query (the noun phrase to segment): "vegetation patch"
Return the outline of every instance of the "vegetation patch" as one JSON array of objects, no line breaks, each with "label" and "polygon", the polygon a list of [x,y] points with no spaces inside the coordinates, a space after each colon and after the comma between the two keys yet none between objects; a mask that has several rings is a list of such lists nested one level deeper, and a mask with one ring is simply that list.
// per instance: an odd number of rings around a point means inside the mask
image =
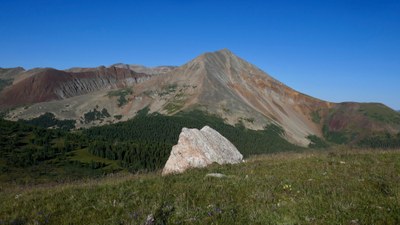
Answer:
[{"label": "vegetation patch", "polygon": [[351,138],[349,138],[350,134],[345,132],[333,131],[329,131],[329,129],[327,125],[324,125],[323,128],[323,134],[327,141],[337,144],[346,144],[350,142]]},{"label": "vegetation patch", "polygon": [[168,95],[175,92],[177,89],[178,86],[175,82],[174,84],[170,84],[164,87],[162,91],[162,93],[161,91],[158,95],[161,97]]},{"label": "vegetation patch", "polygon": [[122,115],[114,115],[114,118],[118,120],[122,119]]},{"label": "vegetation patch", "polygon": [[320,110],[315,110],[317,111],[312,111],[310,116],[311,116],[312,121],[317,124],[319,124],[321,121]]},{"label": "vegetation patch", "polygon": [[174,100],[169,102],[164,106],[164,110],[165,110],[169,113],[167,114],[172,114],[180,110],[184,105],[185,101],[183,100]]},{"label": "vegetation patch", "polygon": [[76,121],[74,120],[61,120],[57,119],[53,113],[48,112],[38,117],[28,120],[20,120],[20,122],[31,125],[39,127],[48,128],[59,128],[63,130],[70,130],[75,128],[75,125]]},{"label": "vegetation patch", "polygon": [[400,124],[400,115],[399,113],[384,105],[379,103],[364,103],[366,104],[361,104],[359,111],[362,113],[366,116],[376,121],[387,123],[398,124]]},{"label": "vegetation patch", "polygon": [[280,126],[276,124],[271,123],[271,124],[266,125],[264,129],[265,129],[266,132],[275,133],[275,135],[277,135],[281,136],[281,137],[285,135],[285,133],[284,129]]},{"label": "vegetation patch", "polygon": [[132,88],[124,88],[117,90],[108,92],[108,96],[111,97],[118,97],[118,107],[121,107],[128,103],[128,99],[125,97],[132,94],[133,93]]},{"label": "vegetation patch", "polygon": [[330,147],[330,145],[322,139],[315,135],[310,135],[306,137],[310,140],[310,142],[308,146],[309,148],[313,148],[317,149],[326,148]]},{"label": "vegetation patch", "polygon": [[367,137],[359,141],[358,144],[360,147],[369,148],[379,148],[383,149],[400,148],[400,131],[397,135],[388,133]]},{"label": "vegetation patch", "polygon": [[174,96],[173,99],[168,102],[164,107],[164,109],[169,113],[167,114],[172,114],[180,110],[184,106],[186,99],[186,97],[184,93],[182,92],[180,92]]},{"label": "vegetation patch", "polygon": [[58,129],[45,129],[40,127],[28,125],[24,123],[2,120],[1,118],[0,123],[0,168],[2,172],[0,175],[0,184],[8,183],[27,184],[42,183],[52,181],[58,181],[73,180],[89,176],[99,176],[105,173],[100,171],[91,169],[89,164],[75,162],[70,158],[77,150],[86,148],[89,140],[77,133],[71,133]]},{"label": "vegetation patch", "polygon": [[84,114],[83,119],[85,124],[90,123],[94,121],[101,121],[106,118],[110,117],[112,116],[108,113],[107,109],[104,108],[100,111],[98,111],[95,107],[94,109]]}]

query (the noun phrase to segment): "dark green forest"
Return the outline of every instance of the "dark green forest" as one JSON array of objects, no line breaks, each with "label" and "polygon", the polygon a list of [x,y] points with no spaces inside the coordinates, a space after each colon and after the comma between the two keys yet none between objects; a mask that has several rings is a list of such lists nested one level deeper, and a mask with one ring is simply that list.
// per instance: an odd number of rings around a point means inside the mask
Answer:
[{"label": "dark green forest", "polygon": [[258,131],[247,129],[240,123],[235,126],[229,125],[224,123],[223,119],[216,116],[206,114],[201,111],[182,112],[172,116],[167,116],[156,113],[151,114],[147,114],[147,109],[143,109],[134,119],[127,121],[114,124],[91,128],[83,131],[86,136],[91,139],[97,139],[109,142],[118,143],[129,141],[137,143],[144,143],[163,144],[169,148],[177,143],[180,132],[183,127],[202,129],[206,124],[219,132],[234,144],[245,157],[253,154],[270,153],[280,151],[299,150],[300,148],[288,142],[282,137],[283,133],[282,128],[272,124],[266,127],[264,130]]},{"label": "dark green forest", "polygon": [[399,148],[400,146],[400,132],[396,135],[388,133],[373,135],[375,136],[368,137],[360,141],[358,144],[360,147],[371,148],[379,148],[386,149]]},{"label": "dark green forest", "polygon": [[46,128],[58,128],[64,130],[70,130],[74,128],[75,128],[75,123],[77,123],[73,120],[62,120],[56,119],[54,114],[50,113],[46,113],[44,114],[39,116],[39,117],[31,119],[32,120],[21,120],[22,123],[39,127]]}]

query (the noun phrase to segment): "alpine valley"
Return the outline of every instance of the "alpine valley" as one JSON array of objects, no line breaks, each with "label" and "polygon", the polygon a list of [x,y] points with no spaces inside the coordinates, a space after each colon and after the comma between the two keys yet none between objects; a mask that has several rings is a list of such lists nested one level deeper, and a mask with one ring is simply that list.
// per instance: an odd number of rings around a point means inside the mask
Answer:
[{"label": "alpine valley", "polygon": [[400,224],[399,198],[400,194],[400,113],[380,103],[328,102],[297,92],[226,49],[203,54],[181,66],[162,66],[151,68],[137,65],[117,64],[107,67],[67,69],[39,68],[28,70],[21,68],[0,68],[0,224]]}]

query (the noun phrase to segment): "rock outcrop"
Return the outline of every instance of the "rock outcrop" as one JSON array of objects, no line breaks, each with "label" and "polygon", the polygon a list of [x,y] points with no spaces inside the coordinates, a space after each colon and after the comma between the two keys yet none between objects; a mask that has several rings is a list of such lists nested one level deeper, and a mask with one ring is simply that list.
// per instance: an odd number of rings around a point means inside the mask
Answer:
[{"label": "rock outcrop", "polygon": [[215,162],[219,164],[233,164],[242,162],[243,156],[232,143],[223,136],[213,129],[205,125],[201,130],[193,129],[183,128],[179,136],[178,144],[173,147],[169,158],[162,172],[162,175],[181,173],[190,168],[199,168],[204,167]]}]

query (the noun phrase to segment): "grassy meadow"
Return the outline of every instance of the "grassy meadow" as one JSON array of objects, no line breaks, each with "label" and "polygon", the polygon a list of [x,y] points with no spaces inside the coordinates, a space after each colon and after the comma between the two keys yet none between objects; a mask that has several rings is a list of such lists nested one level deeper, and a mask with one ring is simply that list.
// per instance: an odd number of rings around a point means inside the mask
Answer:
[{"label": "grassy meadow", "polygon": [[[327,151],[309,151],[302,153],[280,153],[250,157],[244,163],[235,165],[213,165],[207,168],[191,170],[183,174],[161,177],[160,171],[144,174],[136,174],[120,173],[97,179],[82,180],[64,184],[44,184],[33,186],[14,185],[9,183],[0,185],[0,224],[145,224],[147,219],[153,218],[152,224],[400,224],[400,151],[334,149]],[[207,173],[221,173],[227,176],[222,178],[206,177]]]}]

